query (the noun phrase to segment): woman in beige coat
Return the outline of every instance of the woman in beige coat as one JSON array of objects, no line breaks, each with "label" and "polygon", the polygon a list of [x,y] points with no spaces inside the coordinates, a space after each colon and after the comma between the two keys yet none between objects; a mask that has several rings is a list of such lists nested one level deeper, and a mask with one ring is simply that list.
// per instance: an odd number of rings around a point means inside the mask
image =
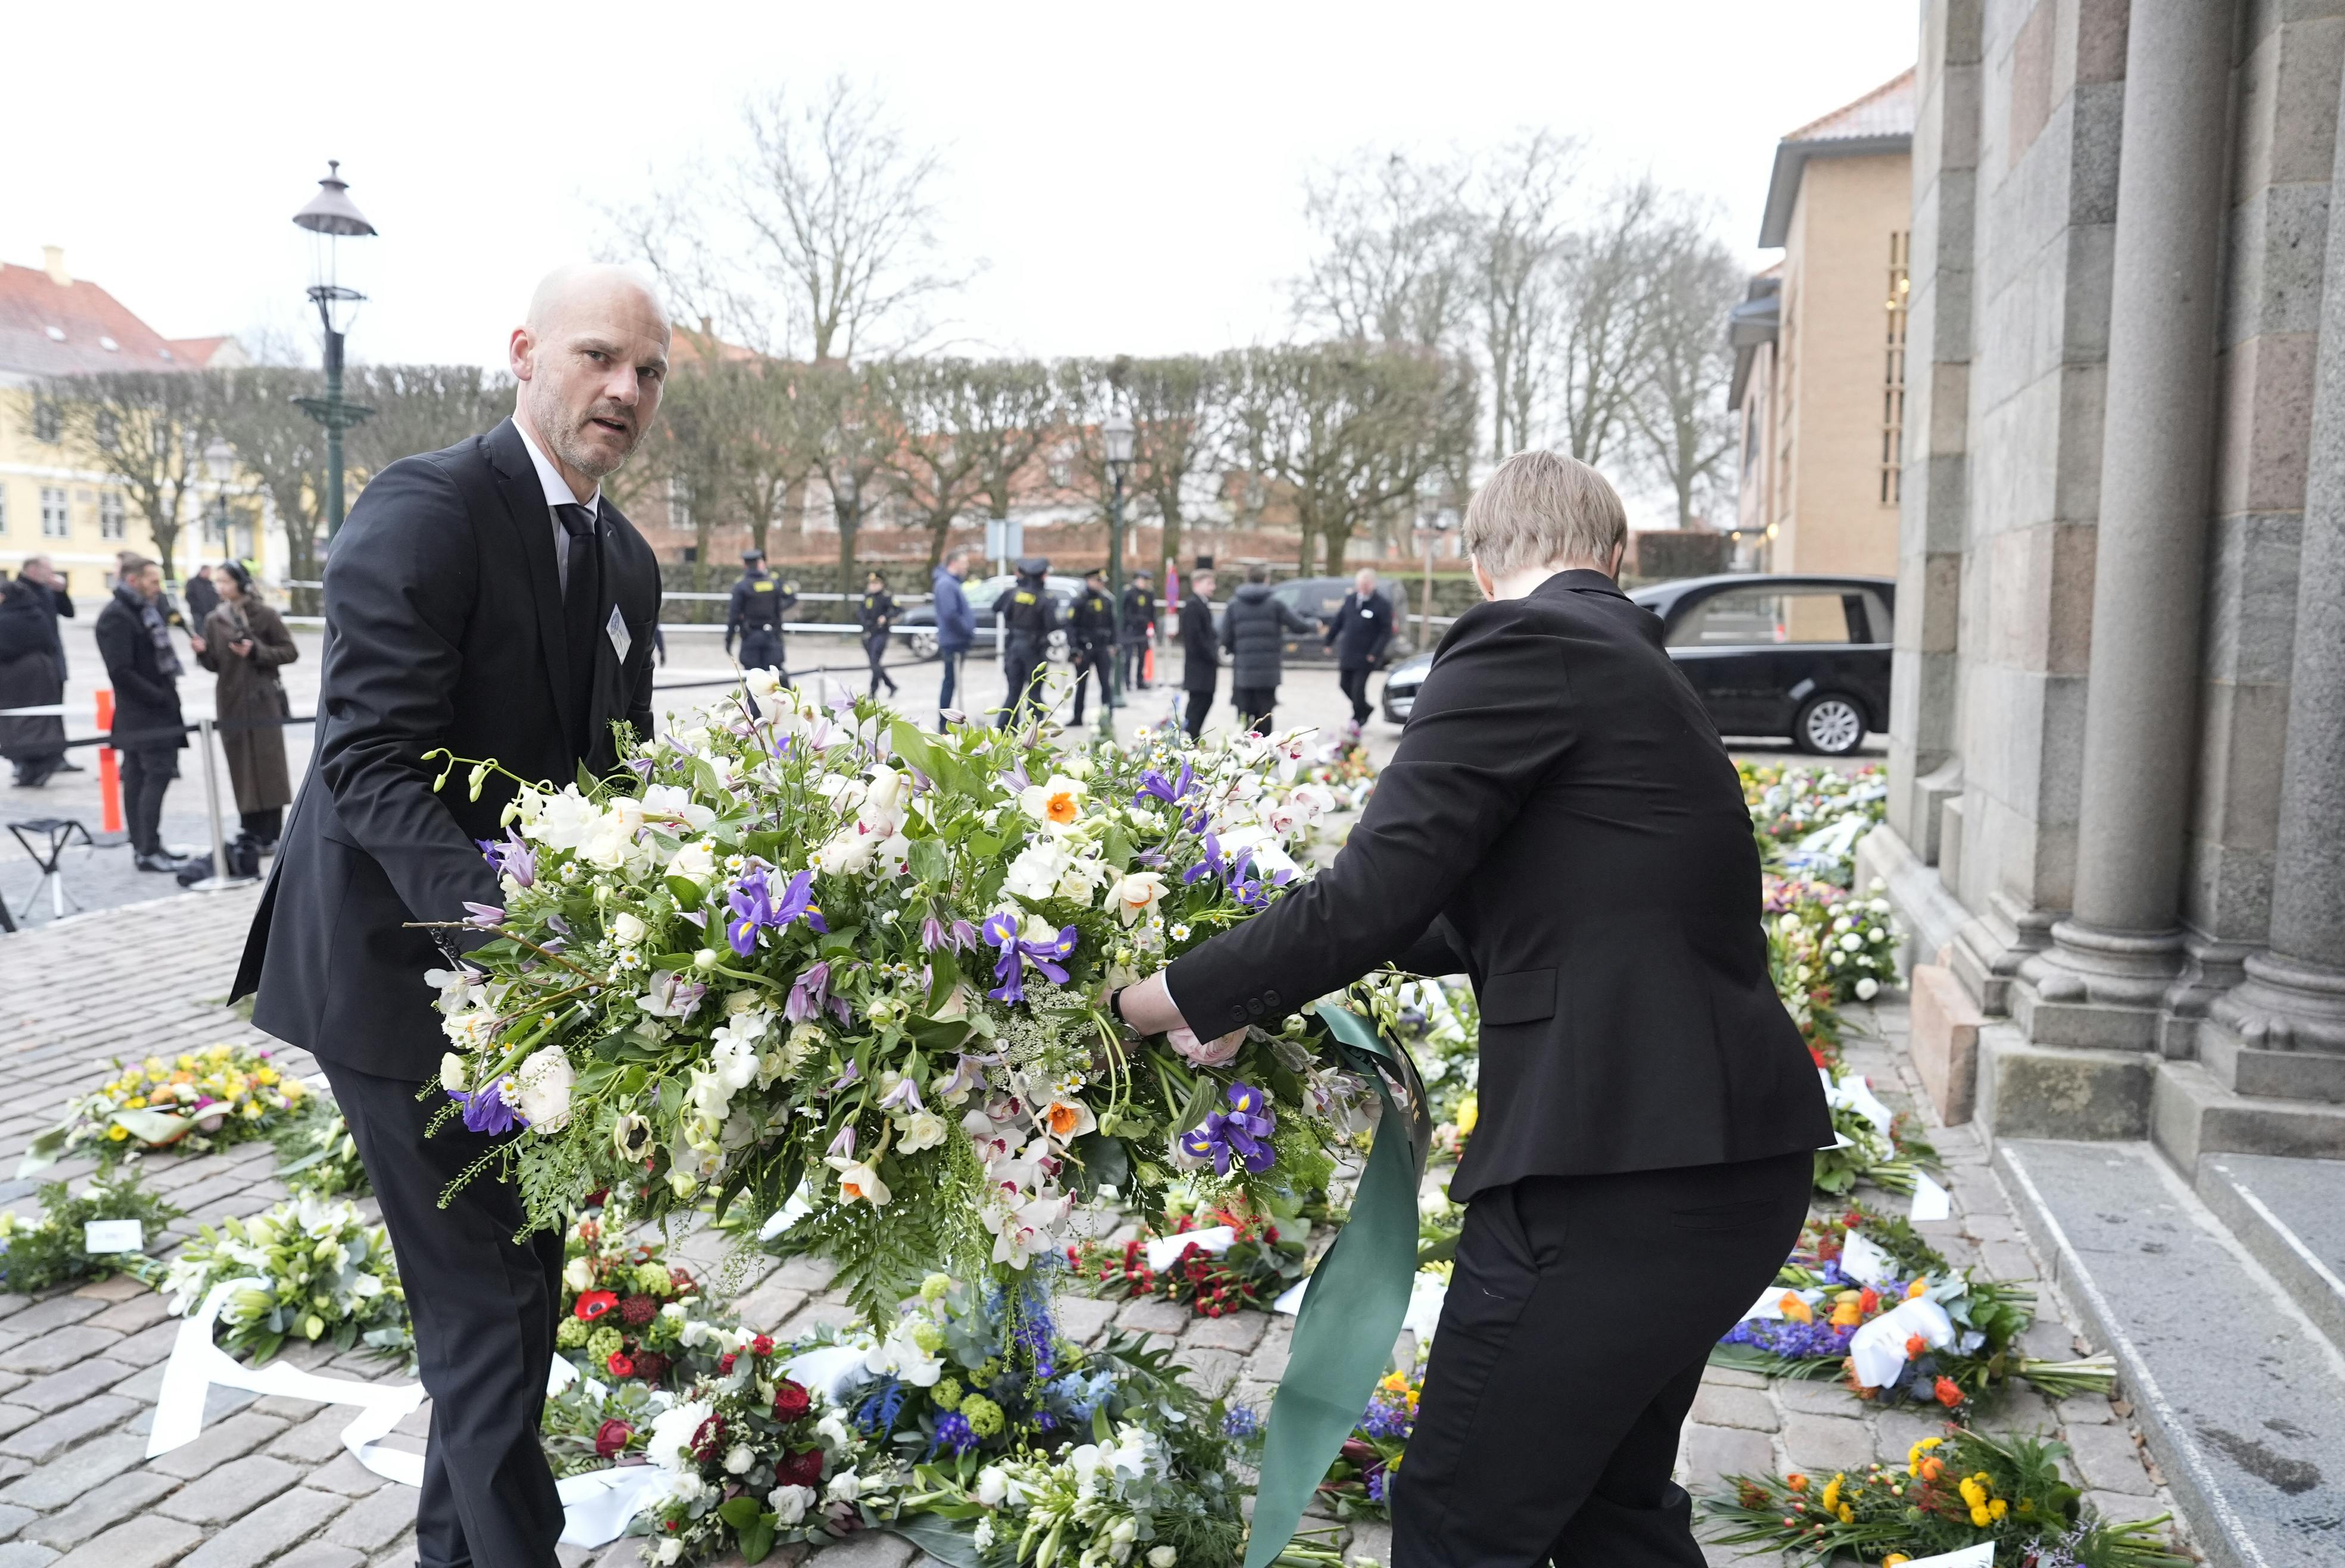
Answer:
[{"label": "woman in beige coat", "polygon": [[273,849],[281,830],[282,811],[291,799],[282,724],[289,710],[278,669],[299,659],[299,651],[279,613],[261,600],[242,563],[229,561],[218,575],[220,601],[205,620],[200,663],[218,673],[216,709],[220,740],[228,765],[242,829],[257,840],[263,850]]}]

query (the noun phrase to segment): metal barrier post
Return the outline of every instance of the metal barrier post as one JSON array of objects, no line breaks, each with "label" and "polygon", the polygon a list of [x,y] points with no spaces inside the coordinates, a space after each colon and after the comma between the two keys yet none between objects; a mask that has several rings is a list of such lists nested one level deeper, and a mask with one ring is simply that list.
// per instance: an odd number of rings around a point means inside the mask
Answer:
[{"label": "metal barrier post", "polygon": [[255,879],[230,876],[226,855],[226,845],[220,823],[217,764],[213,744],[215,721],[208,717],[198,722],[199,744],[203,751],[205,792],[210,834],[213,874],[190,885],[190,890],[204,892],[221,891]]}]

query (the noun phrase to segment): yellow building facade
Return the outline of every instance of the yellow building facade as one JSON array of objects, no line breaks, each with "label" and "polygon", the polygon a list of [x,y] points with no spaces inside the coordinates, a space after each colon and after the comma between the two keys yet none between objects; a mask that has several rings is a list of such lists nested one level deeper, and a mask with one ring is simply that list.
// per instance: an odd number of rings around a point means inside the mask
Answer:
[{"label": "yellow building facade", "polygon": [[1740,456],[1737,530],[1745,558],[1771,572],[1894,575],[1897,567],[1914,76],[1910,72],[1786,137],[1778,145],[1760,244],[1783,249],[1782,260],[1757,277],[1729,322],[1737,360],[1729,400],[1739,419]]},{"label": "yellow building facade", "polygon": [[[148,521],[125,486],[80,451],[40,389],[54,378],[117,370],[163,371],[232,368],[245,361],[233,339],[166,339],[99,286],[69,275],[61,251],[51,247],[39,268],[0,264],[0,570],[13,575],[29,557],[45,556],[66,576],[69,592],[98,595],[111,585],[120,551],[160,555]],[[200,561],[262,558],[268,545],[263,507],[249,480],[232,474],[224,486],[201,478],[185,498],[173,576]]]}]

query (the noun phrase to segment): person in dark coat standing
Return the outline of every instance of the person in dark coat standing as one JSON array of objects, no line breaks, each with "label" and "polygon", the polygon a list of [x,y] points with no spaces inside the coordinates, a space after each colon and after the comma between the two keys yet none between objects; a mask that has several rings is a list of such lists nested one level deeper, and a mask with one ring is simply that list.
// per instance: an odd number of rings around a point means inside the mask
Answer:
[{"label": "person in dark coat standing", "polygon": [[997,718],[998,727],[1008,729],[1024,710],[1040,705],[1046,673],[1049,635],[1055,615],[1047,583],[1050,561],[1043,558],[1023,558],[1017,564],[1017,578],[1010,589],[996,598],[995,611],[1005,679],[1005,698]]},{"label": "person in dark coat standing", "polygon": [[319,1057],[376,1191],[413,1317],[420,1376],[432,1407],[416,1523],[416,1556],[429,1567],[553,1564],[565,1514],[539,1435],[562,1295],[560,1231],[527,1232],[521,1197],[492,1168],[442,1199],[452,1179],[492,1158],[500,1139],[454,1122],[427,1135],[451,1102],[433,1084],[447,1043],[427,973],[492,937],[487,930],[413,929],[409,922],[462,923],[469,905],[502,905],[508,895],[481,842],[501,840],[514,785],[500,773],[479,788],[434,790],[440,748],[558,785],[617,769],[616,724],[649,736],[660,576],[654,551],[601,489],[652,425],[667,367],[668,323],[651,289],[618,267],[572,267],[545,278],[508,344],[516,411],[489,432],[383,467],[362,491],[328,559],[318,732],[309,776],[295,803],[230,996],[257,993],[255,1025]]},{"label": "person in dark coat standing", "polygon": [[[125,556],[125,572],[93,629],[115,697],[111,743],[120,757],[124,809],[136,865],[140,871],[175,873],[179,861],[165,853],[158,829],[164,795],[178,774],[178,754],[188,745],[176,682],[183,670],[170,640],[159,564],[145,557]],[[206,646],[200,634],[190,634],[191,648],[200,656]]]},{"label": "person in dark coat standing", "polygon": [[[63,701],[66,663],[56,619],[76,614],[72,600],[46,557],[33,557],[24,561],[15,579],[0,587],[0,709],[56,706]],[[62,714],[27,714],[0,719],[0,754],[14,764],[17,787],[43,787],[55,773],[82,770],[68,762]]]},{"label": "person in dark coat standing", "polygon": [[1352,705],[1354,728],[1365,724],[1373,711],[1366,693],[1370,672],[1382,666],[1394,629],[1392,605],[1377,592],[1376,572],[1364,566],[1355,575],[1355,585],[1326,625],[1325,643],[1335,652],[1341,688]]},{"label": "person in dark coat standing", "polygon": [[731,591],[724,644],[726,653],[732,653],[736,638],[740,644],[739,659],[742,669],[770,668],[786,673],[783,625],[787,612],[797,602],[795,582],[780,582],[766,569],[763,552],[753,550],[743,554],[744,573]]},{"label": "person in dark coat standing", "polygon": [[223,597],[212,567],[199,565],[182,586],[187,612],[186,622],[189,630],[200,634]]},{"label": "person in dark coat standing", "polygon": [[1263,565],[1256,564],[1247,568],[1246,582],[1234,592],[1222,620],[1221,644],[1232,656],[1232,702],[1242,722],[1255,732],[1268,730],[1283,673],[1283,645],[1288,632],[1318,632],[1319,625],[1274,595]]},{"label": "person in dark coat standing", "polygon": [[967,551],[956,548],[949,551],[932,575],[932,592],[939,657],[942,669],[939,698],[940,732],[945,725],[945,713],[953,711],[959,686],[964,657],[973,641],[976,626],[975,616],[962,585],[968,568]]},{"label": "person in dark coat standing", "polygon": [[1149,690],[1152,683],[1147,678],[1146,652],[1156,640],[1159,603],[1150,572],[1137,571],[1122,594],[1118,670],[1125,690]]},{"label": "person in dark coat standing", "polygon": [[299,659],[299,650],[278,612],[260,598],[246,568],[232,561],[219,569],[218,602],[202,625],[199,663],[217,673],[215,705],[220,745],[227,759],[242,831],[263,851],[273,850],[280,836],[282,810],[293,799],[287,764],[283,722],[290,712],[279,671]]},{"label": "person in dark coat standing", "polygon": [[882,572],[875,571],[868,574],[866,591],[858,605],[858,617],[870,674],[868,695],[876,699],[883,683],[891,697],[897,694],[898,686],[883,667],[898,608]]},{"label": "person in dark coat standing", "polygon": [[1095,682],[1103,716],[1110,709],[1117,633],[1112,603],[1107,592],[1104,571],[1095,569],[1087,572],[1068,620],[1075,673],[1073,725],[1082,725],[1087,689]]},{"label": "person in dark coat standing", "polygon": [[[1467,1209],[1405,1467],[1393,1472],[1394,1568],[1554,1564],[1582,1568],[1700,1568],[1687,1494],[1670,1480],[1680,1430],[1713,1346],[1772,1280],[1805,1218],[1815,1150],[1833,1131],[1812,1059],[1769,979],[1758,865],[1737,774],[1697,693],[1667,655],[1660,622],[1615,586],[1627,529],[1618,495],[1590,467],[1543,450],[1505,462],[1470,501],[1463,535],[1486,597],[1445,635],[1394,757],[1335,861],[1260,915],[1185,954],[1110,1003],[1132,1029],[1220,1035],[1275,1020],[1388,961],[1420,974],[1467,973],[1481,1006],[1481,1120],[1449,1190]],[[1626,1314],[1587,1281],[1636,1257],[1639,1309]]]},{"label": "person in dark coat standing", "polygon": [[1210,568],[1199,568],[1190,578],[1188,593],[1182,598],[1177,628],[1183,653],[1184,730],[1193,742],[1200,738],[1207,713],[1213,703],[1219,675],[1219,646],[1213,614],[1212,597],[1215,585],[1215,575]]}]

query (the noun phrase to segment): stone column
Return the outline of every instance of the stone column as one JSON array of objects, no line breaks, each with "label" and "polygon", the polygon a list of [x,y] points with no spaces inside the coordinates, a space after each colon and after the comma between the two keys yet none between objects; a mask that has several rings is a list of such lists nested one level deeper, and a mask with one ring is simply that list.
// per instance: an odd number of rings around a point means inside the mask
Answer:
[{"label": "stone column", "polygon": [[[2247,957],[2248,981],[2216,1002],[2211,1014],[2253,1047],[2345,1053],[2345,202],[2331,198],[2328,233],[2274,868],[2269,951]],[[2340,136],[2331,192],[2345,191],[2345,136]]]},{"label": "stone column", "polygon": [[2195,0],[2189,4],[2134,6],[2130,17],[2114,248],[2106,414],[2074,912],[2054,928],[2055,947],[2023,971],[2034,984],[2031,1037],[2056,1044],[2146,1047],[2154,1041],[2158,1001],[2180,963],[2178,914],[2197,728],[2199,645],[2214,436],[2215,352],[2227,188],[2233,0]]}]

